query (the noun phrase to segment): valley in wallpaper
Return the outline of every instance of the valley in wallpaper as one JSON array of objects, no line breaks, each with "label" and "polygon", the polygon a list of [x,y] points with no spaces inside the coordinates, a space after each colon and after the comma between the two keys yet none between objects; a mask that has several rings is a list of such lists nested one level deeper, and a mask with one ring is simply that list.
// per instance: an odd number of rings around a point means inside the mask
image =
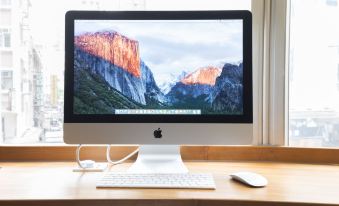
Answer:
[{"label": "valley in wallpaper", "polygon": [[[211,23],[205,24],[183,23],[173,26],[168,31],[168,25],[150,23],[146,23],[140,28],[140,24],[109,22],[76,22],[75,26],[74,49],[74,114],[114,114],[115,109],[200,109],[202,114],[243,114],[243,90],[242,39],[241,22],[233,22],[217,27]],[[211,25],[217,31],[207,31]],[[202,31],[198,35],[196,31]]]}]

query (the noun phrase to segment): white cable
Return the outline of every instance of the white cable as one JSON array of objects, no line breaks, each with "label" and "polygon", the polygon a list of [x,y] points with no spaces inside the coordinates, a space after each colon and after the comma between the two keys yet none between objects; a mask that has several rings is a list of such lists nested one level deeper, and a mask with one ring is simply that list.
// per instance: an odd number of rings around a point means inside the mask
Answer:
[{"label": "white cable", "polygon": [[[112,164],[113,165],[120,164],[122,163],[131,157],[135,154],[138,153],[139,149],[137,149],[131,153],[129,154],[125,157],[117,161],[112,161],[110,157],[110,149],[111,145],[107,145],[106,156],[108,163]],[[80,155],[80,151],[83,146],[84,145],[80,144],[77,146],[76,153],[76,161],[79,167],[83,169],[87,168],[85,167],[81,164]]]},{"label": "white cable", "polygon": [[125,157],[117,161],[112,161],[110,157],[110,149],[111,145],[107,145],[106,156],[108,163],[113,164],[111,165],[116,165],[122,163],[137,153],[138,153],[139,149],[137,149],[131,153],[129,154]]},{"label": "white cable", "polygon": [[82,146],[83,145],[79,144],[76,150],[76,159],[77,163],[80,168],[84,169],[86,168],[82,166],[80,158],[80,150]]}]

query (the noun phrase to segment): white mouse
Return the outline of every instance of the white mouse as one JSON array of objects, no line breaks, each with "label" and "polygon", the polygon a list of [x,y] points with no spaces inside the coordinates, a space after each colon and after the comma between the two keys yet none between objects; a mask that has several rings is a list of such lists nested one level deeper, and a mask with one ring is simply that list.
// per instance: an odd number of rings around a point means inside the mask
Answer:
[{"label": "white mouse", "polygon": [[262,187],[266,186],[268,182],[266,178],[259,174],[251,172],[238,172],[230,175],[232,178],[233,179],[243,183],[250,186],[255,187]]}]

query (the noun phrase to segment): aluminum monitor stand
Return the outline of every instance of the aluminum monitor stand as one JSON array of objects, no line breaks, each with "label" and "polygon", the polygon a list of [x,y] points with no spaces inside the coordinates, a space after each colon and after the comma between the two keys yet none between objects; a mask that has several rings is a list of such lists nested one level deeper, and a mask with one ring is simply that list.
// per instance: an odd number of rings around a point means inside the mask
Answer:
[{"label": "aluminum monitor stand", "polygon": [[139,153],[136,162],[128,169],[127,173],[187,173],[188,171],[182,160],[180,152],[180,145],[141,145],[139,148]]}]

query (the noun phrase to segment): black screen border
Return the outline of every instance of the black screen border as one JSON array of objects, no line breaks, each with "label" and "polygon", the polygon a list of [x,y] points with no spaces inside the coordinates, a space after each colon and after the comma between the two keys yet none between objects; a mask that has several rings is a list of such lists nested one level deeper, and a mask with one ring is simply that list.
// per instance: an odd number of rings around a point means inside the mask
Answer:
[{"label": "black screen border", "polygon": [[[68,11],[65,16],[65,77],[64,100],[64,123],[253,123],[252,63],[252,15],[250,11],[244,10],[233,10],[231,11]],[[104,114],[73,114],[73,103],[74,97],[73,93],[74,77],[74,21],[77,20],[215,20],[218,19],[236,19],[243,20],[243,115],[210,115],[206,114],[198,115],[126,115]]]}]

